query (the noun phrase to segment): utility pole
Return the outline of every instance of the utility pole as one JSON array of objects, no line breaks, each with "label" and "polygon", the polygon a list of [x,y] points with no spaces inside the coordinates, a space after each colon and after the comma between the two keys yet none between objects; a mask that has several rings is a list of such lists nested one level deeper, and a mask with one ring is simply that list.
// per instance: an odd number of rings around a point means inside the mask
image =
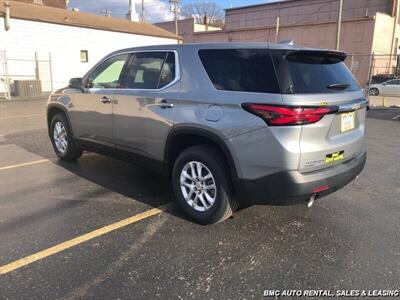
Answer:
[{"label": "utility pole", "polygon": [[340,49],[340,45],[341,29],[342,16],[343,6],[343,0],[339,0],[339,9],[338,14],[337,29],[336,46],[336,50],[338,50]]},{"label": "utility pole", "polygon": [[175,32],[178,36],[178,15],[180,10],[179,9],[179,4],[180,0],[169,0],[171,7],[171,13],[172,11],[174,15],[175,27]]},{"label": "utility pole", "polygon": [[203,18],[203,22],[205,26],[205,31],[208,31],[208,21],[207,12],[205,12],[205,14]]},{"label": "utility pole", "polygon": [[280,18],[279,15],[276,19],[276,26],[275,39],[276,43],[279,43],[279,32],[280,22]]},{"label": "utility pole", "polygon": [[278,14],[276,20],[276,25],[275,38],[275,42],[278,43],[279,43],[279,38],[280,22],[280,14],[281,2],[279,2],[278,7]]},{"label": "utility pole", "polygon": [[142,0],[141,5],[141,21],[144,22],[144,0]]}]

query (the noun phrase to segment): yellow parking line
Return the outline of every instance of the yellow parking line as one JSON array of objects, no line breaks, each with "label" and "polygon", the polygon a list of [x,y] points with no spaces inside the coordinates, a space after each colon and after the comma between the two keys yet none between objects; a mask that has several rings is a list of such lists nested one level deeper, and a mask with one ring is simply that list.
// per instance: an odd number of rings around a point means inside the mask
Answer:
[{"label": "yellow parking line", "polygon": [[47,257],[65,250],[100,236],[115,230],[121,228],[152,216],[160,214],[162,210],[158,208],[154,208],[144,212],[122,220],[118,222],[111,224],[90,232],[54,246],[23,258],[15,261],[3,266],[0,266],[0,275],[5,274],[20,268]]},{"label": "yellow parking line", "polygon": [[18,164],[6,166],[4,167],[0,167],[0,171],[3,170],[5,170],[17,168],[31,165],[43,163],[47,162],[51,162],[50,161],[49,159],[43,159],[41,160],[33,161],[25,163]]}]

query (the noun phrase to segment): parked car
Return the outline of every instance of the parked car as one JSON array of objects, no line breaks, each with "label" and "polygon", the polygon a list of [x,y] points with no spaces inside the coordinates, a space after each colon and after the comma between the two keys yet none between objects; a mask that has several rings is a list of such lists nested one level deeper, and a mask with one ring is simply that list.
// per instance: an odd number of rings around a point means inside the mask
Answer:
[{"label": "parked car", "polygon": [[369,87],[369,95],[374,96],[383,95],[400,96],[400,79],[392,79],[379,84],[371,84]]},{"label": "parked car", "polygon": [[343,62],[346,56],[343,52],[326,50],[297,48],[286,44],[224,44],[165,45],[126,49],[112,53],[103,59],[82,78],[72,79],[68,87],[58,90],[49,97],[47,112],[49,135],[56,154],[63,160],[74,160],[80,157],[84,149],[135,162],[162,172],[169,176],[177,201],[185,212],[199,223],[207,224],[221,221],[231,216],[241,202],[251,203],[288,204],[306,201],[310,207],[315,199],[337,190],[353,180],[363,169],[366,159],[364,136],[365,132],[366,101],[365,95]]}]

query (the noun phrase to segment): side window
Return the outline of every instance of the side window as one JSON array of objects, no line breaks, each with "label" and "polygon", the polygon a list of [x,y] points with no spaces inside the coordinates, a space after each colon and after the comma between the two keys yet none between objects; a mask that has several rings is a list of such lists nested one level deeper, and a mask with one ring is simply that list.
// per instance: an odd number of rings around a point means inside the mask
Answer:
[{"label": "side window", "polygon": [[268,50],[264,49],[205,49],[199,51],[199,57],[211,81],[216,89],[221,90],[248,92],[273,93],[279,93],[279,87],[270,55]]},{"label": "side window", "polygon": [[175,74],[175,60],[173,52],[139,52],[134,54],[134,58],[132,63],[129,68],[127,82],[127,88],[136,89],[157,89],[165,86],[169,83],[174,80]]},{"label": "side window", "polygon": [[123,55],[118,55],[110,58],[104,62],[92,72],[89,76],[86,86],[89,88],[122,88],[121,84],[122,76],[122,71],[125,64],[129,55],[127,54],[121,54]]},{"label": "side window", "polygon": [[175,54],[172,52],[168,52],[167,56],[161,70],[160,79],[158,88],[162,88],[169,84],[170,83],[175,79]]}]

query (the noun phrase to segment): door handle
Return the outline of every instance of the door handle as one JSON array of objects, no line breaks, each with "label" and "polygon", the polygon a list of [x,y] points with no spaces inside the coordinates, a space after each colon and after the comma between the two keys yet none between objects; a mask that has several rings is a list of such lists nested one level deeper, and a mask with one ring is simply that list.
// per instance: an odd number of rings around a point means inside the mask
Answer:
[{"label": "door handle", "polygon": [[105,103],[103,104],[110,103],[112,102],[112,99],[106,96],[103,96],[100,100],[100,102]]},{"label": "door handle", "polygon": [[174,107],[174,104],[172,103],[168,103],[167,100],[164,99],[160,101],[158,105],[163,109],[172,108]]}]

